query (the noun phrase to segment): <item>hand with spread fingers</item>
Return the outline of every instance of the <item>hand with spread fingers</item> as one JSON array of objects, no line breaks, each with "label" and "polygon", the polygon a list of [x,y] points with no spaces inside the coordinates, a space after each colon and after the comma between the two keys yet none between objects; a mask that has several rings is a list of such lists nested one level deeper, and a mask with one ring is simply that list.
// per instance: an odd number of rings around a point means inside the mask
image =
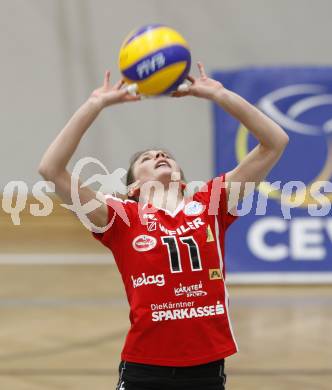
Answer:
[{"label": "hand with spread fingers", "polygon": [[207,76],[203,65],[200,61],[197,64],[199,72],[199,76],[200,77],[196,78],[191,75],[188,76],[187,79],[191,84],[187,83],[181,84],[178,88],[178,90],[172,93],[172,97],[193,96],[209,99],[213,99],[216,93],[223,89],[223,85],[219,82]]},{"label": "hand with spread fingers", "polygon": [[110,71],[106,71],[105,73],[103,85],[92,92],[90,99],[97,101],[99,102],[102,108],[112,105],[120,103],[136,101],[141,99],[141,95],[136,94],[137,88],[136,84],[127,85],[123,79],[119,80],[117,83],[112,86],[110,82]]}]

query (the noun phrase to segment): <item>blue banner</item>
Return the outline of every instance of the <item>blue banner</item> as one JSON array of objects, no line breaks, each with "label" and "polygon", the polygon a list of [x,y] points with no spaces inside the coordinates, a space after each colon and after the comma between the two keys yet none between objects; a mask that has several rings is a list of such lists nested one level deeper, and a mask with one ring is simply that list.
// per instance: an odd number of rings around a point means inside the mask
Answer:
[{"label": "blue banner", "polygon": [[[253,194],[253,204],[248,214],[243,216],[229,229],[226,245],[226,267],[231,280],[249,282],[266,282],[270,281],[283,282],[323,282],[332,281],[332,219],[331,215],[332,141],[332,67],[266,67],[217,72],[212,73],[212,77],[259,108],[281,126],[289,135],[290,141],[283,155],[266,179],[267,183]],[[215,135],[215,174],[232,170],[258,142],[248,130],[215,104],[213,108]],[[290,196],[295,190],[302,200],[297,206]],[[266,213],[263,213],[264,198],[266,203]],[[326,187],[314,187],[317,182]],[[242,206],[244,215],[246,206],[244,200]]]}]

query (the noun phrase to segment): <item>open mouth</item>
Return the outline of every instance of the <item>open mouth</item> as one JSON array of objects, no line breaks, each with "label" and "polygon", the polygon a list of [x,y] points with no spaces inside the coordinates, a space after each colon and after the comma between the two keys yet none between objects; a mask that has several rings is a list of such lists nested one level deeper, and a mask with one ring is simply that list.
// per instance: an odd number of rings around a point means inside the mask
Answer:
[{"label": "open mouth", "polygon": [[160,167],[169,167],[169,168],[171,167],[169,163],[165,160],[161,160],[157,162],[155,166],[155,170],[156,169]]}]

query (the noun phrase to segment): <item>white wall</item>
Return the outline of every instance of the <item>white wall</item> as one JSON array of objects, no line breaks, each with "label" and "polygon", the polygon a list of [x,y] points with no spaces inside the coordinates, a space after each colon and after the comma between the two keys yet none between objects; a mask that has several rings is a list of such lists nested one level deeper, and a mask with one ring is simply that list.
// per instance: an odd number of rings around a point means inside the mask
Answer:
[{"label": "white wall", "polygon": [[[332,64],[330,19],[332,11],[332,2],[328,0],[218,0],[0,0],[1,49],[0,96],[1,115],[0,120],[0,189],[11,180],[26,180],[30,186],[39,179],[37,166],[43,152],[73,112],[102,80],[104,70],[109,67],[114,71],[114,78],[118,78],[117,55],[120,44],[128,32],[138,26],[153,22],[162,22],[179,30],[188,40],[192,49],[193,60],[203,60],[208,70],[252,65],[295,64]],[[127,167],[129,155],[142,148],[161,145],[172,150],[182,165],[188,179],[205,180],[212,174],[212,129],[211,106],[206,102],[192,98],[180,99],[163,98],[112,108],[104,112],[87,134],[75,157],[89,155],[97,157],[111,169],[118,167]]]}]

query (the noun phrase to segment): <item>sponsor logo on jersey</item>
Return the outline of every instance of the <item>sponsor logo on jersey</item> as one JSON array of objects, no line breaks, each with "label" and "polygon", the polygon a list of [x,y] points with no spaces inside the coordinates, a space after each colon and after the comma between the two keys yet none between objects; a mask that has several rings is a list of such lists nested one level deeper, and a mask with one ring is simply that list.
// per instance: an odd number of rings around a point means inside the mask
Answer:
[{"label": "sponsor logo on jersey", "polygon": [[209,276],[210,280],[221,279],[222,279],[222,274],[220,269],[209,269]]},{"label": "sponsor logo on jersey", "polygon": [[194,284],[187,286],[182,285],[182,283],[179,284],[179,287],[175,287],[174,290],[175,296],[180,296],[185,295],[188,297],[196,297],[203,296],[207,295],[207,292],[202,289],[203,285],[201,281],[197,284]]},{"label": "sponsor logo on jersey", "polygon": [[157,222],[153,221],[148,221],[147,224],[147,230],[150,231],[155,231],[157,228]]},{"label": "sponsor logo on jersey", "polygon": [[163,225],[159,223],[159,227],[160,231],[172,236],[177,235],[182,235],[186,233],[191,230],[196,230],[205,225],[205,223],[200,217],[196,218],[192,221],[188,221],[184,224],[179,226],[179,227],[174,230],[170,230],[163,226]]},{"label": "sponsor logo on jersey", "polygon": [[194,307],[194,301],[184,301],[180,302],[167,302],[156,304],[151,304],[151,309],[152,311],[161,310],[165,310],[183,308],[187,308]]},{"label": "sponsor logo on jersey", "polygon": [[149,231],[149,232],[157,230],[157,219],[154,214],[148,213],[147,213],[143,215],[144,222],[147,226],[147,231]]},{"label": "sponsor logo on jersey", "polygon": [[156,246],[157,242],[156,238],[153,237],[148,235],[139,235],[133,240],[132,244],[133,248],[137,251],[148,251],[152,249]]},{"label": "sponsor logo on jersey", "polygon": [[188,216],[200,215],[204,210],[204,207],[202,203],[196,201],[192,201],[187,204],[184,209],[184,213]]},{"label": "sponsor logo on jersey", "polygon": [[140,287],[144,285],[156,285],[160,287],[165,285],[165,279],[163,274],[155,275],[145,275],[145,273],[142,273],[142,275],[136,278],[132,275],[131,276],[133,287],[136,288]]},{"label": "sponsor logo on jersey", "polygon": [[172,320],[179,320],[196,318],[207,317],[211,317],[219,315],[223,315],[225,311],[224,309],[224,305],[217,301],[217,303],[213,305],[200,306],[198,307],[172,308],[164,310],[153,310],[154,305],[151,305],[152,311],[152,322],[158,322]]}]

